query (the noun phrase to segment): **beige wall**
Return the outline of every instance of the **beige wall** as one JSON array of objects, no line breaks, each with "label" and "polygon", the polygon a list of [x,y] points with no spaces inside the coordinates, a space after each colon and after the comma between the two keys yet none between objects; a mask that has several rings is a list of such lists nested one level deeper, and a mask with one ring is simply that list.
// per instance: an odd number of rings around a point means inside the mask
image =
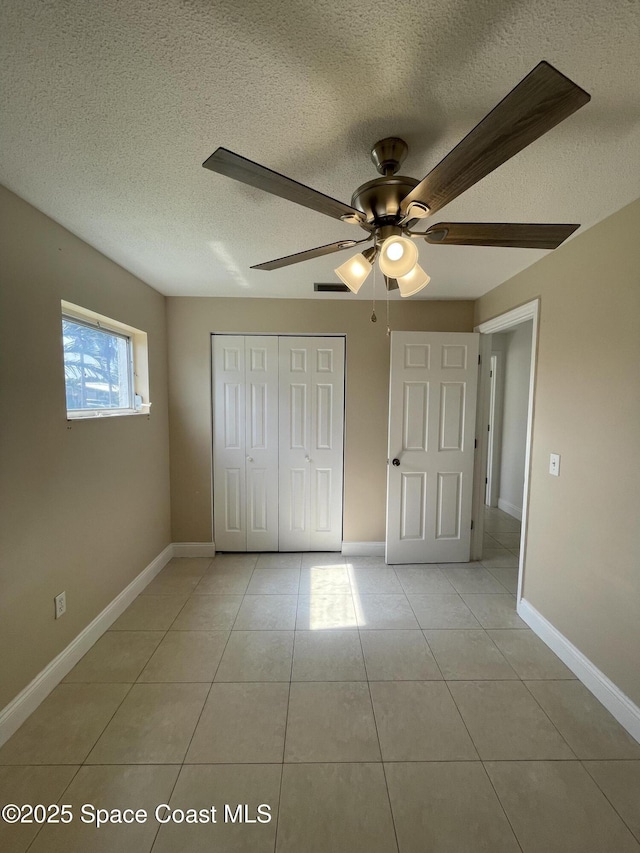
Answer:
[{"label": "beige wall", "polygon": [[[368,302],[351,300],[347,296],[333,300],[273,300],[218,298],[171,298],[167,300],[170,361],[169,385],[170,391],[172,515],[173,541],[212,541],[211,502],[211,435],[210,336],[211,332],[264,333],[347,333],[344,541],[383,541],[385,537],[385,512],[388,404],[389,348],[383,305],[378,305],[378,323],[370,323],[371,306]],[[474,304],[464,301],[414,301],[391,304],[391,327],[398,330],[471,331]]]},{"label": "beige wall", "polygon": [[[165,298],[8,191],[0,187],[1,242],[0,315],[0,507],[0,649],[0,709],[9,702],[48,663],[170,542]],[[66,423],[60,307],[61,298],[148,332],[152,415]],[[64,590],[67,594],[67,614],[54,621],[54,596]]]},{"label": "beige wall", "polygon": [[[608,218],[477,301],[475,322],[483,321],[539,296],[541,305],[534,417],[528,539],[524,579],[524,597],[626,694],[640,705],[640,537],[638,531],[640,482],[640,200]],[[561,453],[560,477],[548,475],[549,453]]]}]

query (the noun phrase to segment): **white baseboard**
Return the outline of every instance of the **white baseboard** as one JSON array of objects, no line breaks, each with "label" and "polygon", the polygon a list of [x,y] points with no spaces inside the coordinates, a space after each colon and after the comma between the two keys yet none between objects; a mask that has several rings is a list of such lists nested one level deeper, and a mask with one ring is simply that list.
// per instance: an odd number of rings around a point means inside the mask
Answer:
[{"label": "white baseboard", "polygon": [[14,733],[93,645],[162,569],[174,555],[174,545],[170,544],[59,654],[0,712],[0,747]]},{"label": "white baseboard", "polygon": [[181,542],[177,543],[173,543],[173,557],[179,558],[190,557],[216,557],[215,544],[212,542]]},{"label": "white baseboard", "polygon": [[385,542],[379,542],[368,541],[364,542],[342,542],[342,554],[345,556],[380,556],[384,557],[385,553]]},{"label": "white baseboard", "polygon": [[522,507],[518,507],[514,505],[502,498],[498,498],[498,508],[510,515],[521,521],[522,521]]},{"label": "white baseboard", "polygon": [[518,614],[531,628],[557,655],[629,733],[634,738],[640,743],[640,708],[628,697],[580,651],[525,599],[521,599],[517,606]]}]

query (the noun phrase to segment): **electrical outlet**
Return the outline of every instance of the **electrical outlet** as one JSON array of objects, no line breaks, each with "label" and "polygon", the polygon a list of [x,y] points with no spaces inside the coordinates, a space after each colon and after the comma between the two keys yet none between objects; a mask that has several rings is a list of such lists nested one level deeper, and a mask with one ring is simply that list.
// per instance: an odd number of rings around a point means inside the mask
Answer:
[{"label": "electrical outlet", "polygon": [[61,617],[66,611],[66,592],[64,591],[58,595],[54,598],[55,606],[55,618],[57,619]]},{"label": "electrical outlet", "polygon": [[549,473],[554,476],[559,476],[560,470],[560,454],[550,453]]}]

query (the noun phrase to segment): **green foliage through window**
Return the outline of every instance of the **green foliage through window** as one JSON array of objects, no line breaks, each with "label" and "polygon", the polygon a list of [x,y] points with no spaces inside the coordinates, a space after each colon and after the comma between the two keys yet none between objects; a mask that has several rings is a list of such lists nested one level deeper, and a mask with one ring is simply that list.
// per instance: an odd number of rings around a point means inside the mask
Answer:
[{"label": "green foliage through window", "polygon": [[62,324],[67,411],[106,409],[128,409],[132,407],[131,379],[131,355],[129,338],[111,331],[63,317]]}]

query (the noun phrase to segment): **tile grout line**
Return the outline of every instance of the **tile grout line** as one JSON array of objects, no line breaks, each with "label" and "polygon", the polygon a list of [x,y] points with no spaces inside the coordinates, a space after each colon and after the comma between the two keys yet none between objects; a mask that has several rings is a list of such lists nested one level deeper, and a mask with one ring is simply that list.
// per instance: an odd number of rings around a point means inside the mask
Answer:
[{"label": "tile grout line", "polygon": [[[369,697],[372,715],[374,723],[380,756],[380,761],[387,795],[397,851],[401,850],[400,849],[395,817],[391,800],[388,782],[382,748],[371,690],[371,685],[367,668],[360,628],[358,626],[358,636],[365,670],[367,690]],[[359,762],[362,763],[370,763],[368,762]]]},{"label": "tile grout line", "polygon": [[[183,769],[185,765],[185,761],[204,711],[207,702],[213,687],[218,670],[230,639],[239,608],[234,617],[234,621],[229,632],[223,649],[211,682],[198,717],[187,746],[182,761],[177,766],[179,766],[175,781],[168,798],[170,803]],[[151,853],[157,841],[161,827],[159,826],[154,836],[150,850]],[[172,626],[182,611],[183,606],[171,624]],[[187,597],[188,602],[195,593],[195,587],[193,592]],[[213,559],[209,565],[213,564]],[[207,683],[205,682],[196,682],[199,683]]]},{"label": "tile grout line", "polygon": [[[529,688],[525,680],[521,679],[523,685],[531,697],[550,723],[562,741],[568,748],[574,757],[574,759],[579,761],[581,760],[569,743],[568,741],[562,734],[547,712]],[[568,680],[562,679],[546,679],[543,681],[558,681],[563,682]]]},{"label": "tile grout line", "polygon": [[172,683],[170,682],[140,682],[139,679],[160,646],[164,641],[182,612],[193,595],[195,590],[206,573],[206,570],[214,560],[210,560],[195,586],[187,596],[182,606],[178,611],[173,619],[165,630],[161,639],[149,658],[144,665],[135,680],[134,684],[151,683]]},{"label": "tile grout line", "polygon": [[[60,806],[67,791],[70,787],[84,765],[81,764],[77,766],[76,770],[69,782],[65,787],[56,802]],[[47,824],[45,821],[39,828],[31,841],[25,849],[24,853],[28,853]],[[61,766],[59,765],[37,765],[40,766]],[[29,767],[34,765],[25,765]],[[69,767],[73,765],[65,765]]]},{"label": "tile grout line", "polygon": [[503,804],[498,795],[486,769],[485,765],[469,729],[450,689],[446,678],[444,682],[459,715],[476,752],[478,756],[478,760],[495,794],[501,809],[509,825],[520,850],[524,853],[523,849],[507,814]]},{"label": "tile grout line", "polygon": [[447,682],[445,678],[439,663],[425,633],[426,630],[436,630],[434,629],[421,629],[421,633],[433,658],[439,673],[443,682]]},{"label": "tile grout line", "polygon": [[521,851],[525,853],[524,849],[503,803],[498,793],[488,772],[484,761],[481,759],[480,763],[484,773],[488,780],[504,815],[510,827],[517,844]]},{"label": "tile grout line", "polygon": [[[82,766],[93,766],[91,765],[87,765],[87,760],[93,750],[118,712],[129,695],[134,686],[134,683],[129,683],[129,688],[125,693],[122,699],[119,703],[102,730],[86,754],[82,762]],[[106,682],[109,683],[119,683],[117,682]]]},{"label": "tile grout line", "polygon": [[[101,731],[89,748],[83,759],[78,765],[76,772],[63,791],[58,801],[60,801],[80,771],[83,766],[93,766],[86,764],[86,760],[89,756],[113,719],[115,715],[122,705],[133,687],[133,683],[129,683],[129,688],[126,692]],[[43,824],[29,844],[27,850],[29,850],[39,836],[46,824]],[[73,766],[75,762],[65,765],[13,765],[16,766]],[[124,683],[122,682],[105,682],[108,683]]]},{"label": "tile grout line", "polygon": [[476,752],[479,761],[483,761],[480,755],[479,750],[474,740],[460,709],[457,704],[449,686],[449,682],[444,678],[444,683],[451,699],[463,725]]},{"label": "tile grout line", "polygon": [[[514,673],[517,676],[517,680],[523,680],[522,678],[515,668],[507,658],[495,641],[489,634],[489,630],[501,630],[499,629],[489,629],[483,628],[484,631],[489,641],[497,651],[500,656],[507,664]],[[515,681],[516,679],[512,679]]]},{"label": "tile grout line", "polygon": [[[545,763],[574,764],[587,761],[623,764],[628,763],[637,763],[639,759],[602,759],[554,758],[534,759],[512,758],[501,758],[499,759],[430,759],[426,761],[422,759],[415,759],[391,760],[386,763],[438,763],[491,761],[502,763]],[[98,767],[126,767],[169,766],[182,767],[183,761],[163,762],[159,761],[147,762],[104,762],[88,765],[77,765],[71,762],[66,764],[14,764],[2,766],[13,768],[71,767],[78,766],[79,769],[84,766],[91,768]],[[216,762],[184,762],[186,766],[233,765],[265,764],[279,766],[282,761],[254,761],[248,762],[218,761]],[[304,760],[286,763],[293,764],[343,764],[347,763],[360,764],[380,763],[371,760],[325,761]],[[352,682],[293,682],[301,684],[340,684]],[[285,680],[278,682],[245,682],[250,683],[289,684]],[[427,683],[440,684],[440,680],[432,679]],[[377,683],[413,683],[411,682],[393,682],[386,681]],[[353,682],[364,686],[365,681]]]},{"label": "tile grout line", "polygon": [[634,831],[630,826],[603,789],[597,780],[585,765],[585,761],[609,761],[609,759],[579,759],[580,764],[609,804],[629,831],[634,839],[636,839],[640,844],[640,834],[636,835]]},{"label": "tile grout line", "polygon": [[[417,623],[420,630],[465,630],[460,628],[448,628],[444,629],[432,628],[426,628],[420,624],[420,621],[413,604],[407,594],[407,599],[412,610]],[[460,594],[456,591],[453,593],[430,593],[436,595],[456,595],[463,603],[467,608],[477,623],[479,628],[484,629],[477,618],[472,612]],[[466,630],[478,630],[475,626],[472,628],[467,628]],[[429,596],[429,593],[425,594]]]},{"label": "tile grout line", "polygon": [[[194,736],[203,714],[206,705],[213,687],[214,682],[232,633],[233,628],[240,608],[238,608],[233,622],[219,660],[200,712],[187,746],[182,761],[177,765],[179,767],[174,784],[168,797],[169,803],[175,791],[179,779],[185,765],[185,761],[192,743]],[[157,841],[161,827],[159,826],[154,836],[149,852],[151,853]],[[173,625],[187,602],[176,616],[171,625]],[[188,596],[187,601],[195,594],[195,587],[193,592]],[[209,566],[215,561],[212,560]],[[197,682],[201,684],[207,682]]]},{"label": "tile grout line", "polygon": [[289,684],[287,702],[287,708],[285,716],[282,761],[280,768],[280,782],[278,796],[278,809],[274,837],[274,843],[273,848],[275,853],[277,848],[278,832],[280,823],[282,799],[282,791],[284,771],[286,749],[288,729],[288,722],[292,682],[292,678],[295,655],[295,644],[297,620],[299,603],[301,576],[302,569],[300,567],[300,572],[298,580],[298,593],[296,599],[296,610],[293,627],[293,637]]},{"label": "tile grout line", "polygon": [[[185,750],[182,761],[178,766],[178,770],[174,783],[168,796],[168,802],[170,803],[185,765],[185,761],[193,740],[194,736],[199,724],[212,689],[215,678],[231,635],[231,630],[230,630],[211,682],[199,714]],[[149,849],[149,853],[152,853],[157,841],[162,826],[158,826]],[[172,626],[188,602],[194,594],[193,590],[184,605],[176,616],[171,624]],[[237,617],[237,613],[234,619],[234,624]],[[207,682],[197,682],[201,684]],[[167,632],[169,634],[170,626]]]},{"label": "tile grout line", "polygon": [[[497,800],[508,823],[515,839],[522,853],[524,853],[523,849],[512,825],[510,820],[485,767],[484,762],[481,757],[478,749],[461,712],[450,689],[448,681],[444,677],[442,671],[440,670],[442,676],[448,692],[464,726],[476,752],[480,763],[496,796]],[[423,630],[426,642],[431,651],[439,669],[440,667],[436,657]],[[491,639],[488,634],[486,629],[480,625],[481,630]],[[516,673],[519,679],[519,675]]]}]

